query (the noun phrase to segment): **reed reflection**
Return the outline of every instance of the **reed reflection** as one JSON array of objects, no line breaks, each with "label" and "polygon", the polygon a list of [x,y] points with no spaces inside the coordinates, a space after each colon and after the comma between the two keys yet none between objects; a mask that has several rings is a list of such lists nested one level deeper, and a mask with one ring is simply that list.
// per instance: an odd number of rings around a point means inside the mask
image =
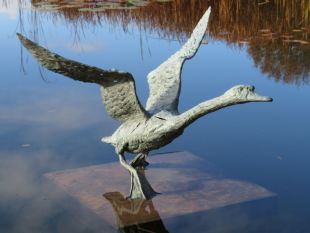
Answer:
[{"label": "reed reflection", "polygon": [[[201,0],[175,0],[164,2],[150,1],[142,7],[136,7],[130,10],[119,10],[119,6],[123,9],[133,8],[133,6],[124,7],[120,5],[108,8],[107,1],[81,1],[69,5],[63,1],[47,1],[33,0],[32,5],[40,11],[52,6],[54,17],[63,17],[67,20],[73,22],[76,27],[81,27],[86,23],[98,24],[105,20],[112,24],[122,25],[125,31],[132,22],[145,30],[156,31],[160,37],[171,39],[183,39],[188,38],[193,29],[207,7],[211,5],[214,13],[210,19],[208,34],[211,39],[223,41],[233,46],[240,48],[246,47],[247,51],[261,72],[277,81],[294,84],[303,84],[308,82],[310,69],[310,2],[306,0],[283,1],[279,0],[262,1],[238,0],[234,1],[220,0],[205,1]],[[136,6],[140,6],[139,1],[135,1]]]},{"label": "reed reflection", "polygon": [[162,221],[160,216],[153,203],[152,200],[130,200],[125,198],[121,193],[117,192],[110,192],[104,194],[105,199],[109,201],[116,215],[118,231],[121,233],[140,233],[145,232],[164,233],[168,233],[167,229]]},{"label": "reed reflection", "polygon": [[[273,98],[262,96],[256,93],[254,86],[237,85],[228,90],[222,95],[203,102],[182,113],[178,111],[179,98],[181,87],[181,74],[184,63],[188,60],[194,57],[204,37],[208,24],[211,8],[208,9],[198,23],[188,41],[184,44],[182,48],[165,61],[158,67],[147,75],[150,92],[145,109],[141,104],[137,96],[133,77],[130,73],[116,70],[104,70],[67,59],[49,51],[18,33],[19,39],[24,46],[43,66],[52,71],[79,81],[99,84],[103,102],[109,115],[121,123],[120,127],[110,136],[102,138],[103,142],[111,144],[119,158],[120,164],[131,174],[131,188],[129,198],[134,199],[151,199],[157,195],[145,177],[144,172],[140,173],[139,168],[143,168],[149,164],[146,161],[149,152],[165,146],[182,134],[185,129],[192,123],[203,116],[229,106],[253,102],[270,102]],[[129,163],[126,160],[125,153],[135,154],[135,158]]]}]

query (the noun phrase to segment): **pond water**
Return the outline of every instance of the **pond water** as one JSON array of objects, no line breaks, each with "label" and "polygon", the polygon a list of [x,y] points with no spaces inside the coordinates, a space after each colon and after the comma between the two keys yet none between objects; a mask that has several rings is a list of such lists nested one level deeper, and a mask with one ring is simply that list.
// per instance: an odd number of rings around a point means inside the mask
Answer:
[{"label": "pond water", "polygon": [[[231,107],[203,117],[188,127],[183,134],[170,144],[151,154],[178,151],[188,151],[220,167],[227,176],[259,184],[277,194],[277,206],[274,214],[255,220],[243,218],[237,229],[233,224],[225,227],[220,216],[217,220],[218,228],[202,232],[269,232],[310,233],[310,142],[310,89],[309,85],[310,71],[310,4],[308,0],[294,1],[224,1],[184,0],[162,1],[131,1],[125,4],[119,1],[52,1],[2,0],[0,4],[0,62],[1,66],[0,105],[0,232],[116,232],[103,222],[95,219],[73,200],[42,178],[44,173],[117,161],[113,147],[100,141],[101,137],[111,135],[120,124],[108,116],[102,104],[98,86],[74,81],[42,68],[20,43],[15,34],[19,32],[52,51],[70,59],[106,69],[114,68],[130,72],[134,76],[138,97],[145,104],[149,93],[146,75],[181,47],[204,12],[211,5],[212,11],[208,29],[204,41],[195,57],[185,63],[182,73],[182,85],[179,107],[181,113],[203,101],[220,95],[233,86],[239,84],[254,85],[258,93],[273,97],[273,103],[253,103]],[[179,224],[189,232],[194,232],[192,227]],[[146,232],[142,230],[130,230],[126,232]],[[180,232],[176,229],[166,229],[170,232]],[[164,232],[160,224],[157,232]]]}]

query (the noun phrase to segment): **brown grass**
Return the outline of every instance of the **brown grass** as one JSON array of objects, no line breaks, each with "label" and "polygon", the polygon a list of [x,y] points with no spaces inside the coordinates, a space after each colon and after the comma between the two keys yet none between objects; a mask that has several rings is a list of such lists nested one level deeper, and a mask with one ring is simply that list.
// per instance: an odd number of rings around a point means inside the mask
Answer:
[{"label": "brown grass", "polygon": [[183,39],[189,36],[198,21],[208,6],[212,5],[212,13],[210,21],[208,35],[211,40],[221,40],[233,46],[243,47],[247,43],[247,49],[259,70],[271,77],[286,82],[302,83],[309,79],[310,65],[309,45],[310,41],[310,0],[209,0],[173,0],[168,2],[148,1],[145,7],[134,8],[130,7],[125,10],[107,10],[103,7],[98,6],[98,1],[75,1],[70,7],[62,1],[56,0],[32,0],[33,5],[40,9],[48,4],[52,4],[57,10],[53,11],[53,17],[63,17],[68,21],[73,22],[77,30],[87,23],[96,24],[106,21],[113,25],[121,25],[126,31],[132,22],[142,29],[157,32],[159,36],[171,39]]}]

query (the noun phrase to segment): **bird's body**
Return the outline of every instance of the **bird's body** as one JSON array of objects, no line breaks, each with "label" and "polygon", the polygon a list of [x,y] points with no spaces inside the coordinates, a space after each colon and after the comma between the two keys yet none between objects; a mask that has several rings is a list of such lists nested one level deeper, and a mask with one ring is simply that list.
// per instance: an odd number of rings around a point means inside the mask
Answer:
[{"label": "bird's body", "polygon": [[[145,160],[149,151],[157,149],[166,145],[182,134],[186,127],[199,118],[207,114],[232,105],[241,104],[251,102],[262,102],[271,101],[271,98],[258,95],[254,91],[254,86],[249,86],[239,85],[230,89],[220,96],[203,102],[180,114],[178,110],[179,97],[181,86],[181,73],[184,62],[195,55],[203,39],[207,27],[211,9],[209,8],[199,21],[191,36],[181,49],[174,54],[154,70],[149,73],[147,78],[150,89],[150,94],[145,107],[142,106],[136,94],[135,83],[131,74],[127,72],[122,72],[115,70],[104,70],[67,59],[55,54],[31,41],[18,33],[18,36],[22,43],[44,67],[55,72],[79,81],[99,84],[101,87],[101,94],[103,102],[109,115],[121,123],[120,127],[109,137],[104,137],[102,141],[113,145],[119,157],[121,165],[131,173],[132,184],[131,189],[130,198],[136,199],[137,198],[148,199],[156,195],[154,191],[143,175],[136,170],[137,167],[145,165]],[[138,154],[130,164],[125,161],[124,152]]]},{"label": "bird's body", "polygon": [[168,144],[183,133],[183,128],[176,116],[164,111],[162,111],[148,118],[141,119],[137,119],[132,122],[129,121],[124,123],[109,137],[104,137],[101,141],[111,144],[115,147],[117,152],[123,151],[135,154],[142,153],[148,153],[149,151],[157,149],[164,146]]}]

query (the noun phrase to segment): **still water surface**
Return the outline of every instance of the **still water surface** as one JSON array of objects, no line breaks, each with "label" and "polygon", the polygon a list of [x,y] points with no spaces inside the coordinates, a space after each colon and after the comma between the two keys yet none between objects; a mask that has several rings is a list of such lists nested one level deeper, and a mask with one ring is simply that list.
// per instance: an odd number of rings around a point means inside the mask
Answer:
[{"label": "still water surface", "polygon": [[[292,4],[281,1],[196,1],[177,0],[169,2],[153,3],[137,7],[117,4],[111,5],[78,1],[71,5],[63,1],[4,1],[0,2],[0,59],[1,65],[0,106],[0,232],[114,232],[105,224],[95,219],[70,199],[41,178],[43,174],[48,172],[116,161],[114,150],[111,146],[100,142],[100,137],[112,134],[119,124],[107,115],[101,101],[99,89],[95,85],[75,82],[41,68],[16,39],[15,33],[20,32],[51,50],[68,58],[103,68],[115,68],[131,72],[135,78],[138,96],[143,104],[148,97],[147,74],[180,48],[180,47],[210,3],[213,9],[206,39],[195,57],[185,64],[182,75],[182,87],[180,99],[180,112],[184,111],[202,101],[219,95],[236,84],[250,84],[256,86],[257,92],[274,97],[273,103],[256,103],[233,107],[209,115],[192,124],[183,135],[166,147],[154,152],[189,151],[211,162],[222,169],[226,175],[259,184],[278,194],[278,206],[275,214],[256,220],[243,220],[242,224],[238,223],[237,232],[310,232],[310,168],[310,123],[309,93],[310,49],[309,6],[308,1],[291,1]],[[205,232],[236,232],[236,227],[231,225],[224,227],[220,217],[217,222],[220,227]],[[181,226],[189,232],[193,232],[193,226]],[[181,229],[167,229],[171,232],[179,232]],[[140,5],[139,0],[133,3]]]}]

